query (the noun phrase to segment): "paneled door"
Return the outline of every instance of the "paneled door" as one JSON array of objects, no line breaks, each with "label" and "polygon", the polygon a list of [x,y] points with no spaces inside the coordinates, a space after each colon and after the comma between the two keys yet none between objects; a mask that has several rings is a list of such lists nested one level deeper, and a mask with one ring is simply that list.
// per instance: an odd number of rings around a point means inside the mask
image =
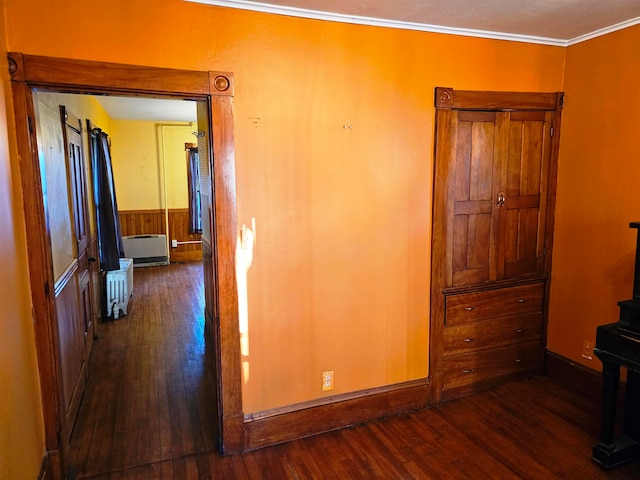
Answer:
[{"label": "paneled door", "polygon": [[[53,270],[57,336],[59,343],[59,360],[62,388],[61,398],[66,425],[72,426],[78,411],[87,374],[86,367],[86,328],[84,320],[85,307],[82,303],[82,282],[87,280],[82,278],[79,266],[79,244],[76,240],[76,226],[74,221],[73,168],[67,160],[67,148],[64,122],[60,121],[60,107],[52,101],[36,93],[38,130],[37,130],[39,154],[42,166],[41,178],[44,195],[44,204],[51,251]],[[65,433],[70,436],[71,427]],[[83,245],[86,250],[86,240]]]}]

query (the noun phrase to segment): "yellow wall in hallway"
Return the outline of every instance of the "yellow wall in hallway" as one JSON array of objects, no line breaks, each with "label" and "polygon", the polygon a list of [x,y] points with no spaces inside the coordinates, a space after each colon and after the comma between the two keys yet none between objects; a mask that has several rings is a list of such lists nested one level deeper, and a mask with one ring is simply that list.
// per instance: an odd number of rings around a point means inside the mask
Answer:
[{"label": "yellow wall in hallway", "polygon": [[[8,0],[9,48],[23,53],[201,70],[227,70],[235,73],[235,127],[239,224],[257,220],[257,242],[248,276],[249,348],[245,360],[250,364],[243,391],[244,412],[254,412],[322,397],[320,383],[322,370],[336,371],[336,388],[332,393],[343,393],[420,378],[427,376],[433,132],[433,93],[435,85],[478,90],[561,91],[565,53],[564,48],[298,19],[194,4],[176,0],[117,3],[102,0],[91,4],[100,14],[102,35],[96,35],[93,23],[76,22],[73,36],[56,26],[65,23],[70,12],[87,12],[85,3],[78,0],[66,2],[64,8],[34,0]],[[175,18],[193,19],[187,36],[175,29]]]},{"label": "yellow wall in hallway", "polygon": [[197,143],[192,133],[196,127],[189,125],[166,122],[131,120],[112,120],[112,129],[110,133],[112,140],[111,148],[115,183],[119,210],[165,209],[165,189],[164,174],[166,169],[166,185],[168,209],[188,208],[187,177],[185,143]]}]

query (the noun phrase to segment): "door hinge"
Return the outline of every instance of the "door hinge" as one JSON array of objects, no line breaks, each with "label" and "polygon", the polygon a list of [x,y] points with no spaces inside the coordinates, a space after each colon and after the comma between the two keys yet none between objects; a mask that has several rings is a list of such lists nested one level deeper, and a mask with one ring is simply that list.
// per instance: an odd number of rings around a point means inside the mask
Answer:
[{"label": "door hinge", "polygon": [[554,133],[554,127],[551,127],[550,130],[550,136],[553,137]]},{"label": "door hinge", "polygon": [[44,292],[47,297],[50,293],[50,288],[49,283],[47,280],[44,285]]},{"label": "door hinge", "polygon": [[33,124],[32,117],[28,117],[28,128],[29,134],[33,134]]}]

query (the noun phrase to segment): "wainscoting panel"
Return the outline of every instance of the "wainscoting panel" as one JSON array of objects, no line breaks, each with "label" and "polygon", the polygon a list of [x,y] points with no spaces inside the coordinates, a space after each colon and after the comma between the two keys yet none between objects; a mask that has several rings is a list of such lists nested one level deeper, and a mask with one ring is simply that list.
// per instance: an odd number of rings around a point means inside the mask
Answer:
[{"label": "wainscoting panel", "polygon": [[[174,240],[181,242],[196,242],[201,240],[201,234],[190,234],[188,230],[188,209],[170,209],[168,213],[169,221],[169,233],[165,229],[165,211],[160,209],[152,210],[123,210],[119,211],[122,235],[167,234],[169,241]],[[202,260],[202,247],[200,243],[178,245],[174,248],[170,246],[169,251],[170,261],[174,262]]]},{"label": "wainscoting panel", "polygon": [[66,421],[70,431],[76,417],[86,378],[85,332],[81,315],[81,311],[78,272],[78,263],[74,260],[56,282],[54,289],[57,318],[58,334],[60,349],[60,367],[62,375],[64,409],[66,416]]}]

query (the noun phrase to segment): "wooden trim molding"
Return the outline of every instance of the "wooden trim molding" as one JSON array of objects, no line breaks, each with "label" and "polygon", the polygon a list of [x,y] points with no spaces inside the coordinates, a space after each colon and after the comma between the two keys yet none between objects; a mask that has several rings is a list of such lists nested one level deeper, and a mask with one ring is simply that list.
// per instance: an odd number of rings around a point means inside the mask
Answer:
[{"label": "wooden trim molding", "polygon": [[[31,193],[24,196],[23,203],[25,219],[30,228],[26,229],[30,284],[33,309],[34,327],[44,424],[45,445],[54,478],[62,478],[67,445],[63,440],[66,436],[64,421],[62,384],[58,350],[59,340],[56,325],[57,317],[53,292],[54,283],[49,235],[46,224],[36,133],[32,127],[35,116],[32,89],[24,82],[13,80],[12,85],[18,152],[20,159],[20,177],[23,191]],[[10,61],[11,72],[20,73],[14,63]]]},{"label": "wooden trim molding", "polygon": [[190,71],[153,67],[145,67],[130,65],[60,58],[31,55],[10,52],[9,56],[14,66],[11,80],[24,81],[42,86],[52,86],[59,89],[63,85],[74,89],[99,88],[115,92],[131,92],[138,91],[173,94],[178,93],[204,95],[209,94],[209,73],[202,71]]},{"label": "wooden trim molding", "polygon": [[448,108],[452,109],[463,108],[466,110],[471,110],[475,109],[482,110],[508,110],[512,108],[538,110],[554,110],[562,105],[563,94],[558,92],[548,93],[513,92],[481,92],[482,96],[477,95],[480,92],[472,91],[456,90],[446,87],[436,87],[435,92],[435,108]]},{"label": "wooden trim molding", "polygon": [[[593,370],[581,365],[553,352],[546,350],[545,359],[545,374],[555,381],[576,392],[581,396],[592,400],[599,403],[601,399],[602,381],[602,377],[600,371]],[[600,362],[594,359],[597,363],[593,366],[601,367]]]},{"label": "wooden trim molding", "polygon": [[244,420],[245,434],[244,450],[249,451],[297,439],[366,422],[385,417],[428,407],[429,385],[428,378],[413,381],[334,396],[277,409],[246,415]]},{"label": "wooden trim molding", "polygon": [[223,95],[211,95],[211,114],[209,118],[209,147],[212,151],[208,158],[216,160],[209,165],[212,171],[211,196],[215,213],[213,220],[215,237],[212,245],[214,250],[218,313],[219,344],[221,360],[220,373],[219,403],[222,421],[222,432],[223,454],[241,453],[243,444],[243,434],[242,383],[238,296],[235,253],[238,232],[237,223],[236,185],[233,119],[233,104],[232,89]]},{"label": "wooden trim molding", "polygon": [[55,282],[54,291],[55,298],[58,297],[72,278],[78,269],[78,262],[75,258],[71,263]]}]

